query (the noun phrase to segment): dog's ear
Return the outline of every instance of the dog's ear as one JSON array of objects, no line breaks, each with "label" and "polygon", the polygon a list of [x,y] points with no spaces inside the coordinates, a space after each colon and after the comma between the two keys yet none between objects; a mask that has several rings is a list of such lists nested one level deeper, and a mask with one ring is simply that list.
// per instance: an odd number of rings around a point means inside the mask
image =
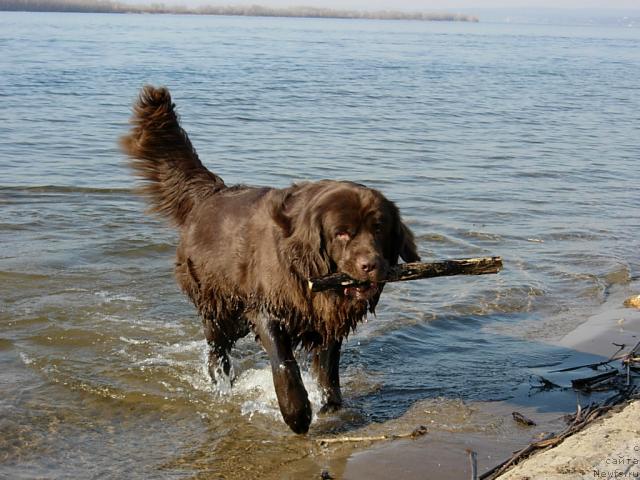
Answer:
[{"label": "dog's ear", "polygon": [[269,207],[269,212],[271,217],[280,228],[282,231],[283,237],[287,238],[290,237],[293,231],[293,223],[292,219],[287,212],[292,194],[287,188],[286,190],[277,190],[272,193],[271,203]]},{"label": "dog's ear", "polygon": [[321,255],[323,250],[322,221],[316,205],[311,202],[305,201],[306,196],[301,194],[295,188],[273,191],[269,211],[272,219],[280,229],[283,236],[293,248],[299,248],[306,252],[312,252]]},{"label": "dog's ear", "polygon": [[418,254],[413,234],[409,228],[399,219],[397,224],[396,239],[399,255],[406,262],[415,262],[420,261],[420,257]]},{"label": "dog's ear", "polygon": [[324,249],[324,239],[322,229],[322,220],[320,210],[314,205],[299,205],[292,210],[291,223],[292,227],[290,235],[290,238],[293,243],[299,245],[305,251],[323,257],[327,255]]}]

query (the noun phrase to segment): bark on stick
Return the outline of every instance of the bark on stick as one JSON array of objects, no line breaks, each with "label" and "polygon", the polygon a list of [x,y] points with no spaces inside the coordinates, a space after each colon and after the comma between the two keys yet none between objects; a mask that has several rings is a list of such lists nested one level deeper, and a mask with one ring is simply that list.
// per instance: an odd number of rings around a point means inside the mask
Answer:
[{"label": "bark on stick", "polygon": [[[498,273],[502,268],[502,257],[481,257],[477,258],[453,259],[426,263],[422,262],[406,263],[391,267],[385,280],[379,283],[384,283],[437,277],[442,276],[491,274]],[[343,273],[337,273],[309,279],[309,288],[311,292],[317,292],[354,286],[364,285],[369,283],[355,280]]]}]

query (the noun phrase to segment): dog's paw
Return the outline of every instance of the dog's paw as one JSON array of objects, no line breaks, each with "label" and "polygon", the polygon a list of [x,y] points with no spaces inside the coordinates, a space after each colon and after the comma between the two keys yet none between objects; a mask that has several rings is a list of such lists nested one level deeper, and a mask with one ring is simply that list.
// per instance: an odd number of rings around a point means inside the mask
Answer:
[{"label": "dog's paw", "polygon": [[321,415],[334,413],[342,409],[342,403],[336,402],[328,402],[321,407],[318,413],[319,414]]},{"label": "dog's paw", "polygon": [[234,369],[232,368],[228,359],[222,358],[216,358],[215,356],[211,356],[208,363],[208,371],[210,379],[216,390],[222,393],[228,392],[230,391],[235,379]]}]

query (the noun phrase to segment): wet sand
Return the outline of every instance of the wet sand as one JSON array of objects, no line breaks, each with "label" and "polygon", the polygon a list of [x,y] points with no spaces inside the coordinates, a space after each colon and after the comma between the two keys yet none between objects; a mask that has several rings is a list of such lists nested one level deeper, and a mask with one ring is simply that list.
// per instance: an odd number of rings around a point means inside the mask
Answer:
[{"label": "wet sand", "polygon": [[[560,479],[565,480],[587,478],[640,478],[640,401],[635,401],[624,407],[617,408],[585,429],[573,435],[556,447],[533,456],[498,478],[502,480],[548,479]],[[640,341],[640,310],[633,308],[625,308],[624,304],[625,292],[619,292],[607,301],[607,305],[612,304],[610,308],[595,315],[560,341],[561,345],[585,352],[603,355],[611,355],[611,344],[626,345],[628,350]],[[634,294],[640,288],[636,284]]]},{"label": "wet sand", "polygon": [[[565,427],[563,416],[555,412],[544,413],[535,407],[524,408],[505,402],[471,404],[467,406],[476,418],[484,416],[491,421],[495,430],[488,435],[464,434],[464,429],[447,432],[440,428],[419,439],[387,442],[350,455],[337,478],[352,479],[366,479],[400,478],[406,480],[430,478],[449,479],[472,478],[468,450],[478,452],[478,473],[482,474],[505,459],[544,432],[558,432]],[[637,420],[640,415],[640,401],[636,401],[620,412],[620,407],[551,450],[533,456],[499,478],[507,480],[546,479],[608,478],[620,471],[629,478],[638,478],[640,474],[640,461],[640,428]],[[566,366],[579,365],[587,358],[608,358],[618,348],[611,344],[625,345],[628,351],[640,340],[640,310],[624,307],[624,300],[640,290],[640,281],[609,291],[606,301],[583,323],[567,335],[553,343],[576,352],[566,362]],[[514,423],[510,413],[516,409],[539,424],[523,433],[524,428]],[[621,458],[628,459],[624,466],[613,463]],[[606,476],[597,477],[594,472]]]},{"label": "wet sand", "polygon": [[590,478],[640,478],[640,472],[640,405],[640,401],[635,401],[623,409],[618,409],[568,438],[561,445],[533,456],[498,478],[502,480],[531,480],[535,479],[556,480],[568,480]]}]

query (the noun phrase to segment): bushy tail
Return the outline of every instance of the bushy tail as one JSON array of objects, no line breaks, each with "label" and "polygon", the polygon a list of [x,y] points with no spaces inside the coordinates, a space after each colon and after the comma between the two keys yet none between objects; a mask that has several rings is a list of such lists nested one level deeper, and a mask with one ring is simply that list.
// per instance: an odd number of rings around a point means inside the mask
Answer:
[{"label": "bushy tail", "polygon": [[151,210],[167,216],[177,224],[182,225],[191,210],[198,201],[226,187],[223,180],[208,170],[203,166],[186,133],[181,127],[168,89],[145,86],[142,90],[133,110],[131,121],[133,127],[128,135],[122,137],[120,143],[122,150],[131,157],[130,166],[146,181],[141,190],[150,198]]}]

